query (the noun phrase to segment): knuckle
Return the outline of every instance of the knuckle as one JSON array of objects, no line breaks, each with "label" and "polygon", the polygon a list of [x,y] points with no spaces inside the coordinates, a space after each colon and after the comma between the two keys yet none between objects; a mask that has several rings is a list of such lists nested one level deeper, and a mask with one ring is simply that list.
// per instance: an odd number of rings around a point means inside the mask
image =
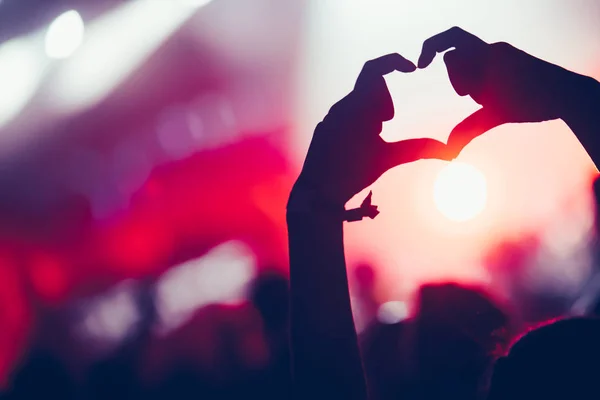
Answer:
[{"label": "knuckle", "polygon": [[450,32],[454,34],[462,33],[466,32],[463,29],[457,26],[454,26],[450,28],[449,31]]},{"label": "knuckle", "polygon": [[376,63],[375,59],[371,59],[371,60],[366,61],[363,66],[363,69],[372,69],[374,64]]},{"label": "knuckle", "polygon": [[512,47],[509,43],[505,42],[497,42],[492,45],[492,47],[496,50],[504,52],[509,51],[513,48]]}]

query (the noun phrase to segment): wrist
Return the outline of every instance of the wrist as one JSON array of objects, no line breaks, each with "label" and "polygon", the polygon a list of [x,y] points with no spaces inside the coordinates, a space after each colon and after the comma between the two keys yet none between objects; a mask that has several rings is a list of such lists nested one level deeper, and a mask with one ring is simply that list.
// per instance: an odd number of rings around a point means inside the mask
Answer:
[{"label": "wrist", "polygon": [[367,217],[373,219],[379,214],[378,207],[372,204],[372,192],[371,190],[359,207],[347,210],[339,203],[332,203],[319,196],[317,192],[308,188],[303,188],[295,186],[288,202],[287,213],[288,222],[296,217],[302,218],[311,217],[323,218],[340,222],[346,221],[350,222],[359,221]]},{"label": "wrist", "polygon": [[287,206],[287,213],[288,217],[293,216],[312,216],[329,217],[343,221],[345,209],[343,203],[330,200],[319,190],[315,187],[299,179],[294,186],[290,195]]}]

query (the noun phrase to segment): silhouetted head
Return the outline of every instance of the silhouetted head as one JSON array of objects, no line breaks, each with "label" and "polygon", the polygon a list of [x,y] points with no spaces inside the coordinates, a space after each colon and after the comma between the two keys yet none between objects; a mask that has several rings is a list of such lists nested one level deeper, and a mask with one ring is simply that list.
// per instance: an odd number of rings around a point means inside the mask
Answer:
[{"label": "silhouetted head", "polygon": [[476,399],[484,392],[486,379],[496,355],[508,344],[509,321],[506,315],[482,289],[453,283],[427,284],[421,288],[419,295],[419,309],[416,318],[416,356],[414,362],[418,370],[421,390],[425,398],[447,398]]},{"label": "silhouetted head", "polygon": [[413,378],[411,366],[410,354],[407,354],[409,349],[413,348],[410,333],[413,321],[405,320],[394,324],[388,324],[376,323],[367,330],[361,337],[361,351],[370,392],[377,399],[381,400],[412,398],[412,382]]},{"label": "silhouetted head", "polygon": [[267,329],[272,330],[276,330],[286,325],[288,316],[289,292],[289,285],[287,279],[283,276],[275,272],[268,272],[259,277],[255,282],[251,294],[251,301],[263,317]]},{"label": "silhouetted head", "polygon": [[541,399],[545,400],[572,399],[600,399],[600,387],[597,382],[600,371],[600,319],[575,318],[557,321],[531,331],[520,338],[512,347],[508,355],[498,360],[495,365],[488,400],[500,400]]},{"label": "silhouetted head", "polygon": [[508,344],[509,328],[509,318],[483,289],[455,283],[441,283],[437,284],[428,284],[421,287],[419,295],[418,312],[419,334],[445,335],[442,337],[461,337],[471,340],[487,354],[494,352],[500,347]]}]

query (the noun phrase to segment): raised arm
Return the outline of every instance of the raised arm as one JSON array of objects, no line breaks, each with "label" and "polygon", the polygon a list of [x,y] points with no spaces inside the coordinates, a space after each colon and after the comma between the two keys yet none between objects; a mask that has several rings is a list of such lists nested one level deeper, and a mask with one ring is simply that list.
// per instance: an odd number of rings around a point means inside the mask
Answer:
[{"label": "raised arm", "polygon": [[391,54],[366,63],[352,92],[334,106],[324,120],[317,126],[301,173],[290,195],[287,212],[290,258],[292,372],[294,379],[294,398],[303,400],[336,399],[350,399],[363,400],[367,398],[367,390],[351,311],[343,244],[344,205],[353,196],[374,182],[386,171],[394,166],[424,158],[447,158],[445,145],[432,139],[417,139],[388,144],[379,137],[383,122],[394,117],[394,106],[382,75],[395,71],[410,72],[415,70],[414,64],[397,54]]},{"label": "raised arm", "polygon": [[573,131],[596,165],[600,167],[600,83],[592,78],[580,75],[535,57],[506,43],[488,43],[457,27],[455,27],[425,40],[418,65],[423,69],[432,62],[437,53],[445,52],[444,59],[450,80],[457,94],[470,96],[483,107],[459,123],[450,134],[447,144],[457,152],[478,136],[495,127],[506,123],[537,122],[558,119],[563,119]]}]

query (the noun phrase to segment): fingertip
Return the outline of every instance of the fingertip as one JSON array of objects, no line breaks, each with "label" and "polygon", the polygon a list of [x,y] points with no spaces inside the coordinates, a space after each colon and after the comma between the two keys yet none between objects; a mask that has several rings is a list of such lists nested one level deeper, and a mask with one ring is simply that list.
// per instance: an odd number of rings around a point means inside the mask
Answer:
[{"label": "fingertip", "polygon": [[448,151],[445,152],[437,158],[443,161],[451,162],[458,156]]},{"label": "fingertip", "polygon": [[405,73],[410,73],[416,71],[417,67],[412,63],[408,64],[408,63],[405,65],[403,65],[395,69],[398,71]]},{"label": "fingertip", "polygon": [[403,72],[412,72],[416,70],[417,68],[415,64],[410,60],[407,59],[399,54],[396,53],[399,60],[396,70]]},{"label": "fingertip", "polygon": [[435,159],[448,162],[451,162],[457,158],[458,154],[454,154],[449,152],[445,152],[432,156],[428,157],[431,159]]},{"label": "fingertip", "polygon": [[448,141],[447,147],[447,151],[449,159],[449,161],[454,161],[460,154],[466,145],[469,144],[458,140],[452,140],[451,136]]},{"label": "fingertip", "polygon": [[460,150],[452,151],[451,152],[448,157],[446,161],[451,162],[455,161],[459,156],[462,150],[461,148]]},{"label": "fingertip", "polygon": [[421,155],[421,159],[436,159],[450,161],[452,154],[448,151],[448,147],[444,144],[440,142],[435,141],[435,142],[430,143],[422,150]]},{"label": "fingertip", "polygon": [[446,144],[441,142],[440,143],[436,150],[434,158],[436,158],[445,161],[451,162],[458,157],[460,151],[457,147],[453,147],[450,143]]},{"label": "fingertip", "polygon": [[432,62],[433,58],[429,57],[424,53],[422,53],[418,60],[418,68],[423,69],[425,68]]}]

